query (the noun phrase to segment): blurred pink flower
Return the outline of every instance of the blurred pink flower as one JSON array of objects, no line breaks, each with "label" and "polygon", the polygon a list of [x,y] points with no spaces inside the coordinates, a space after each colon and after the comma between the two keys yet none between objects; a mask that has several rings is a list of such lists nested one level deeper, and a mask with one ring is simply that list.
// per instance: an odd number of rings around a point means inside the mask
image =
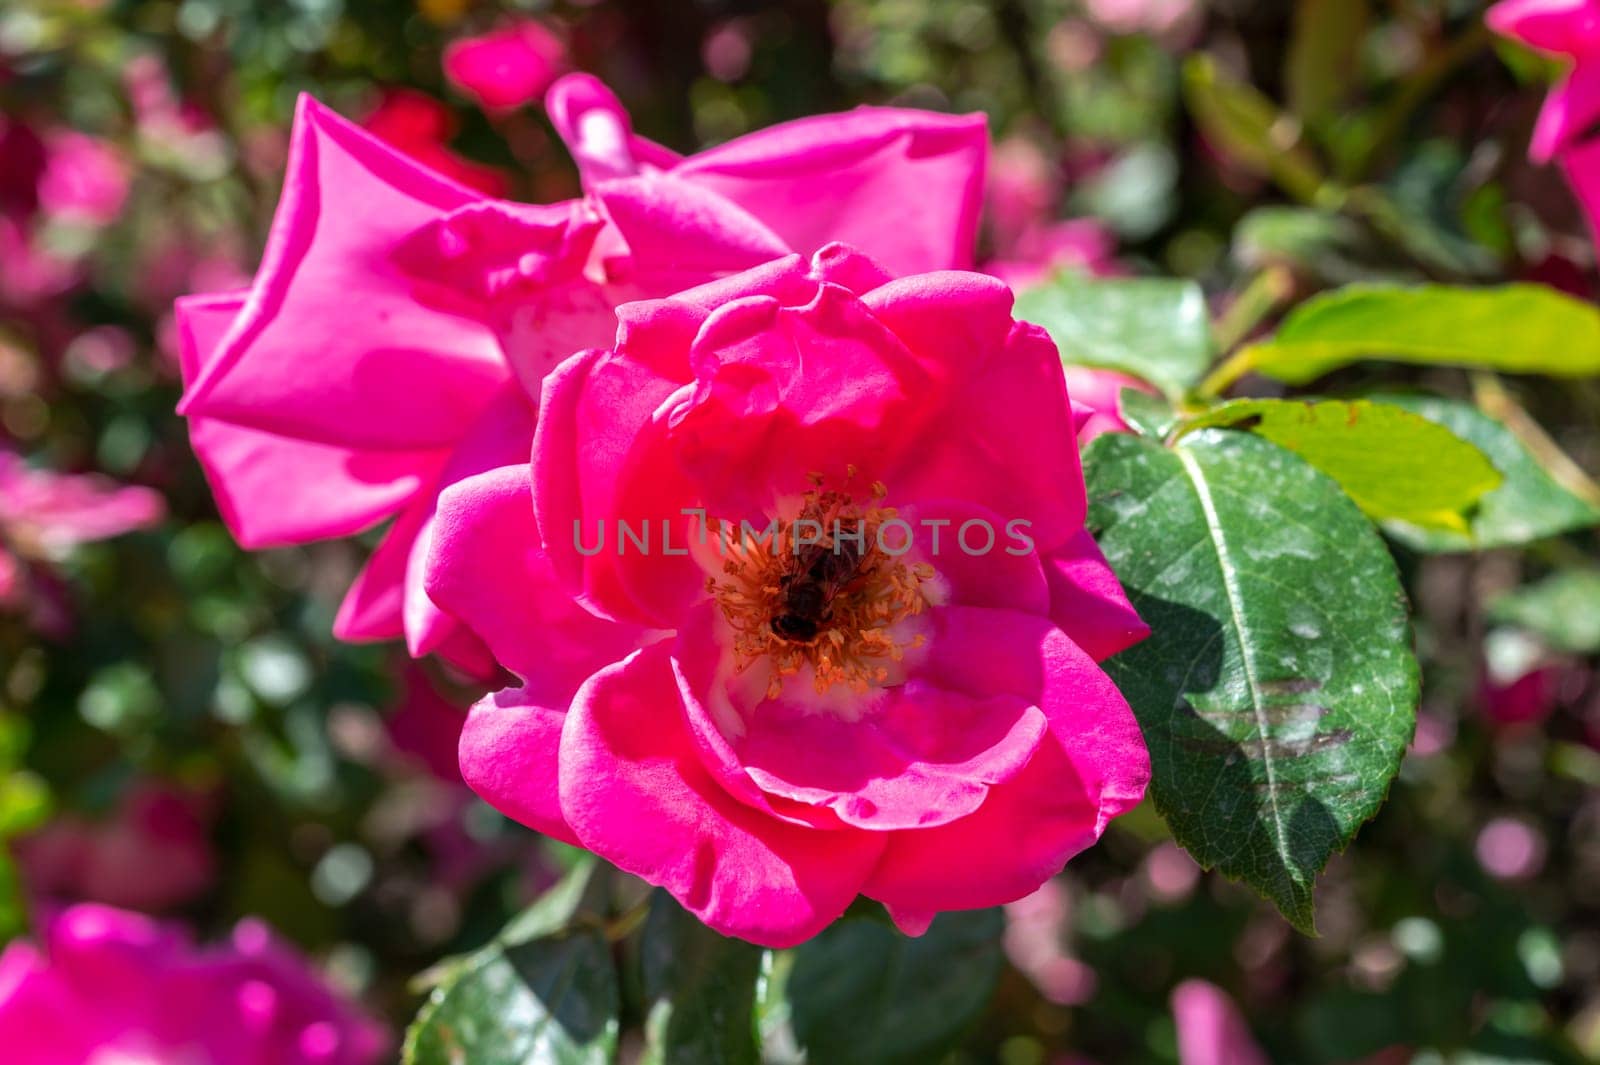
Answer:
[{"label": "blurred pink flower", "polygon": [[1025,234],[1052,220],[1061,191],[1062,181],[1059,169],[1033,140],[1019,136],[1011,136],[995,144],[986,182],[986,204],[987,220],[993,245],[1003,252],[1009,252]]},{"label": "blurred pink flower", "polygon": [[1120,272],[1114,260],[1115,238],[1103,224],[1091,219],[1056,220],[1055,215],[1064,181],[1061,171],[1032,141],[1015,136],[997,145],[985,190],[990,257],[980,268],[1018,289],[1039,281],[1066,267],[1098,276],[1110,276]]},{"label": "blurred pink flower", "polygon": [[983,118],[874,107],[787,123],[685,159],[635,135],[617,99],[594,78],[573,74],[554,85],[546,103],[578,163],[587,195],[548,206],[492,200],[413,162],[306,97],[299,107],[285,188],[264,262],[249,291],[182,299],[177,307],[192,438],[230,530],[249,548],[347,535],[396,519],[343,602],[334,631],[351,640],[405,637],[413,655],[435,652],[480,677],[495,669],[480,641],[437,608],[421,586],[438,493],[460,479],[527,459],[540,385],[547,371],[576,350],[609,345],[617,329],[614,306],[741,270],[798,248],[812,250],[834,235],[854,237],[886,261],[916,269],[965,266],[971,261],[986,140]]},{"label": "blurred pink flower", "polygon": [[1162,37],[1188,36],[1198,25],[1204,13],[1202,5],[1196,0],[1085,0],[1086,10],[1091,17],[1111,32],[1122,34],[1141,32]]},{"label": "blurred pink flower", "polygon": [[8,1065],[105,1065],[155,1062],[187,1065],[377,1065],[391,1042],[383,1027],[328,987],[303,957],[258,921],[240,922],[228,943],[197,948],[182,928],[104,906],[81,903],[50,919],[38,944],[16,939],[0,955],[0,1042]]},{"label": "blurred pink flower", "polygon": [[1600,0],[1501,0],[1485,14],[1486,23],[1496,32],[1543,53],[1569,60],[1569,72],[1550,90],[1532,136],[1529,153],[1535,162],[1547,162],[1582,137],[1600,118]]},{"label": "blurred pink flower", "polygon": [[1180,1065],[1271,1065],[1255,1042],[1233,1002],[1219,987],[1201,980],[1188,980],[1178,985],[1173,992],[1171,1003],[1178,1039]]},{"label": "blurred pink flower", "polygon": [[26,556],[50,560],[76,544],[109,538],[158,523],[165,513],[161,496],[149,488],[118,485],[95,475],[68,475],[29,467],[14,453],[0,452],[0,539]]},{"label": "blurred pink flower", "polygon": [[1071,920],[1071,898],[1065,885],[1057,877],[1045,881],[1033,894],[1005,905],[1006,927],[1002,942],[1009,960],[1035,987],[1046,1000],[1062,1006],[1082,1005],[1093,997],[1098,981],[1094,970],[1068,953],[1065,946]]},{"label": "blurred pink flower", "polygon": [[129,180],[127,166],[119,152],[107,142],[75,131],[63,129],[50,132],[46,138],[47,162],[39,181],[38,198],[40,210],[48,216],[79,224],[102,226],[114,221],[120,212],[127,195]]},{"label": "blurred pink flower", "polygon": [[478,102],[488,112],[512,111],[539,98],[566,66],[565,48],[560,38],[537,19],[523,17],[507,20],[490,33],[456,40],[444,48],[443,71],[451,84]]},{"label": "blurred pink flower", "polygon": [[1000,278],[1013,287],[1021,288],[1043,280],[1063,269],[1075,270],[1095,276],[1115,276],[1123,272],[1114,260],[1115,238],[1103,224],[1094,219],[1076,219],[1052,223],[1027,230],[1008,248],[1006,257],[992,259],[983,265],[984,271]]},{"label": "blurred pink flower", "polygon": [[1072,403],[1074,423],[1080,445],[1086,445],[1095,438],[1109,432],[1130,432],[1119,412],[1120,395],[1123,389],[1131,389],[1153,395],[1158,393],[1154,387],[1132,376],[1111,370],[1070,365],[1065,367],[1065,378]]},{"label": "blurred pink flower", "polygon": [[[1010,290],[985,274],[944,271],[896,279],[848,246],[832,245],[663,298],[623,305],[615,348],[574,354],[546,378],[532,463],[493,470],[445,490],[429,556],[426,589],[525,681],[477,703],[462,734],[462,773],[477,792],[511,818],[588,849],[669,892],[715,929],[766,945],[794,945],[828,925],[858,893],[883,901],[902,928],[917,934],[941,911],[994,905],[1028,895],[1142,797],[1150,765],[1128,705],[1097,663],[1148,634],[1083,526],[1085,497],[1058,353],[1041,328],[1012,320]],[[856,530],[865,544],[847,588],[812,627],[784,612],[785,565],[807,521],[827,530],[835,520]],[[714,548],[690,514],[774,531],[767,546],[736,536]],[[623,522],[651,537],[651,551],[592,545],[597,531],[620,537]],[[1026,546],[1000,541],[1026,527]]]},{"label": "blurred pink flower", "polygon": [[90,900],[114,906],[150,911],[167,909],[189,902],[209,888],[215,875],[216,858],[209,838],[209,803],[202,797],[156,781],[143,781],[130,788],[110,818],[99,823],[76,815],[59,816],[16,845],[24,880],[33,894],[53,898]]},{"label": "blurred pink flower", "polygon": [[26,612],[36,630],[62,636],[69,625],[62,588],[51,576],[50,565],[79,543],[108,538],[160,522],[165,510],[162,498],[149,488],[121,486],[94,475],[66,475],[28,467],[17,454],[0,449],[0,610]]},{"label": "blurred pink flower", "polygon": [[416,90],[400,88],[384,90],[377,104],[362,122],[362,127],[424,166],[467,187],[492,197],[503,196],[510,185],[507,176],[497,168],[469,160],[450,149],[447,144],[457,133],[457,122],[448,105]]}]

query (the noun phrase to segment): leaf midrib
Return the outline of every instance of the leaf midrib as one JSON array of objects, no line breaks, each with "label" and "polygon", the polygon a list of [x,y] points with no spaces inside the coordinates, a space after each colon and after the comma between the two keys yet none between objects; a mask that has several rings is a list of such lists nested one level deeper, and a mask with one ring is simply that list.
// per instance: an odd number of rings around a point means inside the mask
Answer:
[{"label": "leaf midrib", "polygon": [[1237,584],[1237,574],[1222,533],[1222,526],[1203,471],[1190,452],[1181,447],[1174,451],[1195,490],[1218,561],[1229,611],[1229,620],[1239,644],[1242,664],[1256,726],[1262,738],[1261,760],[1266,778],[1268,800],[1271,805],[1274,843],[1286,871],[1293,868],[1286,846],[1286,832],[1278,799],[1277,773],[1267,740],[1269,737],[1251,644],[1244,627],[1243,597]]}]

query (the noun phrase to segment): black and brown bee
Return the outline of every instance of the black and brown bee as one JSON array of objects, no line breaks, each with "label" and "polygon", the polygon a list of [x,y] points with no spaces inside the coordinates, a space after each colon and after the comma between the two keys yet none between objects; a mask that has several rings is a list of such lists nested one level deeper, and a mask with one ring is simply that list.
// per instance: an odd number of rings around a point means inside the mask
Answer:
[{"label": "black and brown bee", "polygon": [[854,583],[862,574],[866,553],[857,539],[836,537],[834,543],[809,544],[797,552],[795,569],[780,579],[779,609],[771,619],[770,627],[773,634],[784,640],[796,643],[810,643],[832,619],[832,607],[836,597]]}]

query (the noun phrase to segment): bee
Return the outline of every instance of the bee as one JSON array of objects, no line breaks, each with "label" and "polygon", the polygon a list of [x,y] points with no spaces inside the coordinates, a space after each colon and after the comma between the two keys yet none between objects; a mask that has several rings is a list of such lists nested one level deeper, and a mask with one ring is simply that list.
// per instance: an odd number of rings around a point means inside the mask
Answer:
[{"label": "bee", "polygon": [[796,570],[780,579],[779,611],[771,618],[770,627],[774,635],[789,642],[810,643],[832,618],[832,604],[836,596],[861,574],[865,554],[860,543],[849,539],[840,539],[833,544],[810,544],[797,553]]}]

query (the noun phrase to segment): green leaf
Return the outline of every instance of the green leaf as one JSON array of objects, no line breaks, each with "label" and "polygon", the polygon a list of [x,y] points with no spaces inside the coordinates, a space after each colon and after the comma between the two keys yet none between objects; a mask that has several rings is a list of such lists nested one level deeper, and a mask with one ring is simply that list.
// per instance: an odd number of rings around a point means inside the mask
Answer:
[{"label": "green leaf", "polygon": [[1357,63],[1370,18],[1369,0],[1299,0],[1295,11],[1285,70],[1287,93],[1291,111],[1311,124],[1331,117],[1357,84]]},{"label": "green leaf", "polygon": [[1170,450],[1134,436],[1111,434],[1095,440],[1086,453],[1091,530],[1153,635],[1106,664],[1139,718],[1154,764],[1151,791],[1175,838],[1199,861],[1252,885],[1304,932],[1313,929],[1312,892],[1316,874],[1380,806],[1413,731],[1419,683],[1403,598],[1393,561],[1373,527],[1334,482],[1289,452],[1253,435],[1211,429],[1191,434]]},{"label": "green leaf", "polygon": [[1538,635],[1552,648],[1569,653],[1586,655],[1600,653],[1600,568],[1579,568],[1554,573],[1537,582],[1497,598],[1490,604],[1489,617],[1494,622],[1518,626]]},{"label": "green leaf", "polygon": [[1291,384],[1303,384],[1350,363],[1370,358],[1421,364],[1439,364],[1568,377],[1600,374],[1600,309],[1534,283],[1496,287],[1472,288],[1443,286],[1355,285],[1309,300],[1292,312],[1272,339],[1246,348],[1240,357],[1252,370]]},{"label": "green leaf", "polygon": [[1191,114],[1209,142],[1224,155],[1259,174],[1272,178],[1294,197],[1307,203],[1317,199],[1326,179],[1315,157],[1303,146],[1300,122],[1282,112],[1256,89],[1224,72],[1208,54],[1193,55],[1183,67],[1184,95]]},{"label": "green leaf", "polygon": [[403,1056],[406,1065],[604,1065],[615,1058],[621,997],[609,946],[599,927],[569,927],[597,866],[592,860],[575,869],[553,889],[507,925],[491,943],[471,955],[443,967],[442,976],[407,1033]]},{"label": "green leaf", "polygon": [[757,985],[763,961],[763,949],[711,930],[659,889],[653,895],[641,943],[643,987],[648,1003],[644,1065],[755,1065],[761,1060],[755,1013]]},{"label": "green leaf", "polygon": [[1201,290],[1191,282],[1170,280],[1120,279],[1099,280],[1063,273],[1045,284],[1017,294],[1016,316],[1044,327],[1057,345],[1064,363],[1121,370],[1152,383],[1170,395],[1179,395],[1198,379],[1209,364],[1212,352],[1206,303]]},{"label": "green leaf", "polygon": [[1467,402],[1434,396],[1391,394],[1371,397],[1410,410],[1447,428],[1482,451],[1501,474],[1504,482],[1481,499],[1466,532],[1421,529],[1401,522],[1386,522],[1385,532],[1415,550],[1430,552],[1464,551],[1525,544],[1565,532],[1600,524],[1600,509],[1558,483],[1511,430]]},{"label": "green leaf", "polygon": [[1119,417],[1138,433],[1160,440],[1176,427],[1179,418],[1171,403],[1163,398],[1135,388],[1124,388],[1119,391],[1117,403]]},{"label": "green leaf", "polygon": [[1442,426],[1404,408],[1368,401],[1246,399],[1225,403],[1191,422],[1188,428],[1243,427],[1295,453],[1335,480],[1368,515],[1377,520],[1402,520],[1420,527],[1467,531],[1465,515],[1485,493],[1501,485],[1502,478],[1483,453]]},{"label": "green leaf", "polygon": [[981,1012],[993,993],[1002,965],[1000,938],[1005,923],[999,909],[942,913],[924,935],[913,939],[878,921],[844,918],[796,950],[783,983],[794,1036],[807,1061],[843,1065],[887,1065],[933,1062]]}]

